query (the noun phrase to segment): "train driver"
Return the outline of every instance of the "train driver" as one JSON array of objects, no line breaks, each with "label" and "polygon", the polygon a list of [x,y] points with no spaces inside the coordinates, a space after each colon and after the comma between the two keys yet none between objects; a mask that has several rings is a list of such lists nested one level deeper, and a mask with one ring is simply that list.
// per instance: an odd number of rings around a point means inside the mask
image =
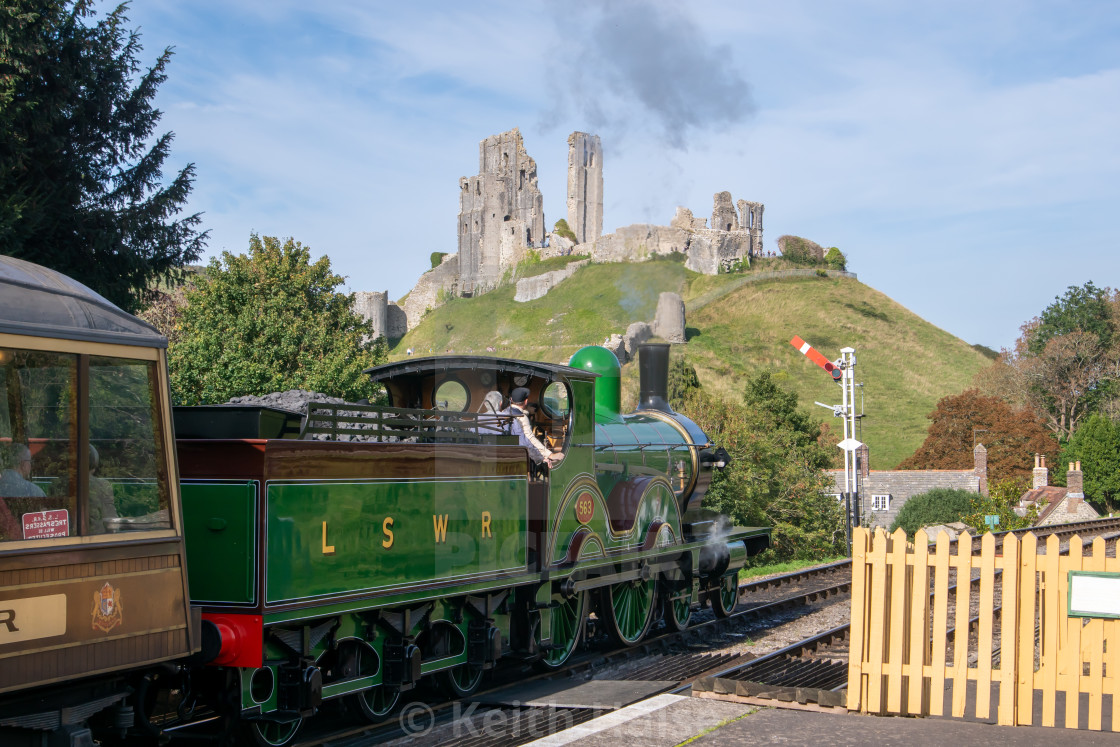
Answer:
[{"label": "train driver", "polygon": [[518,436],[519,444],[527,448],[531,459],[538,465],[545,464],[551,467],[563,459],[563,454],[553,452],[538,440],[534,434],[527,411],[528,407],[529,389],[525,387],[518,387],[512,390],[508,412],[513,417],[511,433]]}]

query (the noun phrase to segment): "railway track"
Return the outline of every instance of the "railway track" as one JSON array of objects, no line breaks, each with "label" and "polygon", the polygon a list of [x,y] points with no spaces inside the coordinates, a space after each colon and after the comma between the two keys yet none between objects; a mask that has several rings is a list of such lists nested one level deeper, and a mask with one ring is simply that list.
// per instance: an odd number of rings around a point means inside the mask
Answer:
[{"label": "railway track", "polygon": [[[619,671],[619,681],[662,683],[644,693],[640,699],[666,692],[684,693],[700,680],[740,680],[759,693],[789,700],[823,699],[825,705],[842,705],[840,692],[847,678],[847,625],[841,625],[762,656],[717,650],[731,640],[778,625],[800,609],[851,591],[851,560],[846,560],[740,584],[738,610],[727,618],[718,618],[707,611],[698,612],[689,628],[680,632],[661,631],[633,648],[581,651],[560,671],[538,675],[523,667],[511,667],[499,673],[489,688],[465,700],[448,700],[428,705],[417,699],[404,705],[400,714],[382,725],[355,724],[352,717],[341,712],[326,729],[312,720],[297,746],[352,747],[375,744],[467,745],[473,747],[521,744],[587,722],[608,711],[604,708],[530,702],[485,703],[513,685],[524,691],[543,682],[579,683],[609,668]],[[1040,537],[1054,534],[1063,538],[1120,532],[1120,518],[997,533],[997,541],[1010,534],[1021,537],[1030,530]],[[422,691],[418,696],[431,699],[434,694]]]},{"label": "railway track", "polygon": [[[296,744],[341,747],[387,743],[408,739],[410,744],[516,745],[589,720],[605,712],[604,708],[551,707],[532,705],[473,705],[490,699],[513,684],[521,691],[543,682],[568,683],[583,681],[609,667],[626,670],[620,678],[630,682],[664,682],[651,696],[728,666],[744,655],[711,650],[721,644],[744,638],[747,632],[766,627],[768,618],[788,618],[791,612],[850,591],[850,561],[843,561],[740,585],[738,609],[728,618],[717,618],[709,612],[700,615],[685,631],[656,633],[636,647],[579,652],[568,665],[556,672],[535,675],[523,668],[500,672],[492,686],[467,699],[420,706],[419,700],[402,707],[402,716],[380,726],[354,725],[322,732],[309,730]],[[463,725],[445,740],[439,736],[458,719]],[[466,718],[491,722],[482,730],[462,721]]]}]

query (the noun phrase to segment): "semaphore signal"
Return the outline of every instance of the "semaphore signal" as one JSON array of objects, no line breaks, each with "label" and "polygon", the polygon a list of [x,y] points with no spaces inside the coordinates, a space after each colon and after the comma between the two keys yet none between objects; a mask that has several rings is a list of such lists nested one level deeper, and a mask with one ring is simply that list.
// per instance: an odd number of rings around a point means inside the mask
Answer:
[{"label": "semaphore signal", "polygon": [[808,343],[798,336],[796,336],[789,342],[803,354],[831,375],[835,381],[839,381],[843,375],[843,370],[837,362],[830,361],[822,354],[817,351]]},{"label": "semaphore signal", "polygon": [[852,526],[859,526],[859,497],[857,459],[856,452],[863,444],[856,439],[855,387],[854,372],[856,362],[855,349],[847,346],[841,350],[841,357],[832,362],[797,335],[790,342],[795,348],[828,373],[842,387],[842,405],[828,405],[819,402],[814,403],[833,411],[833,415],[842,418],[844,426],[844,438],[838,445],[844,452],[845,460],[843,495],[847,517],[848,540],[850,544]]}]

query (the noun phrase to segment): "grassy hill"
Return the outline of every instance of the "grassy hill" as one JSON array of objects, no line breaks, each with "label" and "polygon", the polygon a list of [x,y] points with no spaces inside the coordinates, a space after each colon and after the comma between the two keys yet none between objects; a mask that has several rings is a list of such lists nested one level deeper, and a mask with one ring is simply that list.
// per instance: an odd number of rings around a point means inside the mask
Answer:
[{"label": "grassy hill", "polygon": [[[940,397],[962,391],[989,359],[965,342],[923,320],[881,293],[851,278],[809,277],[765,279],[764,272],[781,261],[758,261],[752,273],[705,276],[686,270],[680,262],[662,258],[642,263],[588,265],[536,302],[515,303],[513,284],[474,299],[456,299],[431,313],[390,351],[395,360],[410,346],[419,354],[485,352],[486,346],[496,346],[498,355],[563,363],[581,346],[600,343],[635,321],[652,321],[660,292],[677,291],[686,300],[689,343],[673,350],[695,366],[704,387],[728,398],[741,396],[745,375],[768,369],[781,384],[796,392],[803,407],[840,434],[841,422],[813,403],[840,404],[840,387],[788,343],[797,334],[832,360],[844,346],[857,349],[856,382],[862,382],[866,415],[859,438],[869,444],[872,469],[891,469],[922,443],[929,423],[926,417]],[[629,364],[624,371],[624,401],[636,402],[637,368]]]}]

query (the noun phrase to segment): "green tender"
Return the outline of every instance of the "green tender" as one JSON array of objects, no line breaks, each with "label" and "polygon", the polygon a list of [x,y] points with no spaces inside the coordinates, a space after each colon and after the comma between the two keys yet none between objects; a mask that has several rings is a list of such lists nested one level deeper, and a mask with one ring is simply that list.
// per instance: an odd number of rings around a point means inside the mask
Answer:
[{"label": "green tender", "polygon": [[272,604],[321,599],[347,594],[411,590],[428,583],[464,582],[509,573],[527,572],[527,478],[472,478],[468,479],[269,483],[266,488],[267,533],[266,602]]}]

